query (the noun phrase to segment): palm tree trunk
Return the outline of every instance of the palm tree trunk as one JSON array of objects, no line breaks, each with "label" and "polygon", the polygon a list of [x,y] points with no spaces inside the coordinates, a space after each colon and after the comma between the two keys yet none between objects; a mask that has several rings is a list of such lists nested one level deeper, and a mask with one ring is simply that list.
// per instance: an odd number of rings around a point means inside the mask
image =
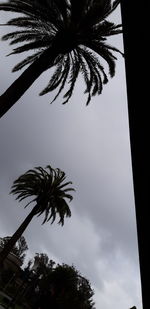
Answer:
[{"label": "palm tree trunk", "polygon": [[44,51],[40,57],[36,60],[22,73],[20,77],[15,80],[12,84],[0,97],[0,118],[18,101],[25,92],[33,83],[48,67],[55,59],[59,53],[60,51],[59,45],[56,42],[50,47]]},{"label": "palm tree trunk", "polygon": [[13,235],[6,245],[3,250],[0,254],[0,268],[3,264],[3,262],[8,255],[11,251],[13,247],[17,241],[21,236],[25,230],[36,213],[38,208],[38,206],[36,205],[29,214]]}]

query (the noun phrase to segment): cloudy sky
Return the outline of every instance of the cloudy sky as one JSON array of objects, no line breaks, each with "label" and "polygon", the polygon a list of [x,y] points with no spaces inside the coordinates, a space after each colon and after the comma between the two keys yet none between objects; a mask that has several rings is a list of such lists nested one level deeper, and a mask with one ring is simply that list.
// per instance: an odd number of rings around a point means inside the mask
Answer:
[{"label": "cloudy sky", "polygon": [[[32,257],[37,252],[43,252],[48,254],[49,258],[61,263],[74,264],[83,276],[87,277],[95,291],[95,301],[96,309],[127,309],[136,304],[137,309],[142,309],[137,237],[135,215],[130,148],[128,122],[124,59],[118,56],[116,75],[105,87],[102,95],[94,98],[89,106],[85,107],[86,97],[82,92],[84,85],[82,79],[78,80],[73,97],[67,105],[61,105],[62,97],[58,98],[56,102],[51,105],[49,103],[55,94],[49,94],[39,98],[38,94],[47,83],[50,77],[50,71],[45,72],[33,85],[19,101],[0,121],[0,186],[1,190],[0,205],[0,236],[3,237],[12,234],[28,213],[30,209],[23,209],[24,203],[20,204],[9,194],[11,185],[16,178],[29,169],[39,165],[44,167],[49,164],[54,168],[58,167],[66,172],[68,181],[71,180],[75,189],[74,198],[70,205],[72,212],[72,217],[66,220],[63,228],[56,223],[41,225],[43,218],[34,218],[24,235],[29,246],[28,257]],[[0,93],[2,93],[20,73],[11,73],[12,68],[23,56],[6,56],[11,50],[7,42],[0,42],[0,70],[1,74]],[[120,35],[110,41],[123,51],[122,36]],[[0,13],[0,23],[7,22],[9,14]],[[120,9],[111,18],[120,23]],[[1,35],[12,29],[0,27]]]}]

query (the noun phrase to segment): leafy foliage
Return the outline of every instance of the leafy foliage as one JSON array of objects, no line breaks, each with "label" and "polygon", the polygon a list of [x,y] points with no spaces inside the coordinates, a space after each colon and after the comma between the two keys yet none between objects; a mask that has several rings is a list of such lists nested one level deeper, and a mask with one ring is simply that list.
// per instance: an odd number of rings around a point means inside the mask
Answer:
[{"label": "leafy foliage", "polygon": [[[43,309],[48,307],[66,309],[74,309],[78,308],[87,309],[94,309],[94,303],[92,299],[94,292],[91,287],[89,281],[80,274],[74,266],[70,266],[66,264],[56,264],[53,260],[49,260],[48,256],[45,254],[36,254],[34,258],[34,264],[30,269],[31,274],[30,275],[30,286],[33,288],[28,288],[28,293],[26,294],[26,298],[30,302],[31,300],[33,308],[33,302],[36,308],[42,306]],[[33,291],[38,291],[36,293]],[[33,266],[36,265],[36,267]]]},{"label": "leafy foliage", "polygon": [[[14,247],[13,247],[11,252],[17,256],[22,262],[23,264],[25,257],[25,253],[28,249],[28,247],[25,239],[24,236],[21,236],[18,240]],[[0,238],[0,245],[3,249],[5,246],[11,238],[10,236],[6,236],[8,237]]]},{"label": "leafy foliage", "polygon": [[42,214],[46,215],[43,221],[43,224],[51,219],[51,224],[55,221],[57,213],[59,216],[59,224],[63,225],[65,216],[70,218],[71,214],[70,209],[66,201],[67,200],[71,201],[74,198],[67,192],[75,190],[73,188],[69,188],[66,186],[73,183],[71,182],[63,182],[66,178],[65,173],[59,169],[54,169],[50,166],[47,166],[45,170],[41,167],[37,167],[34,169],[29,170],[24,174],[22,175],[13,183],[11,193],[17,195],[16,199],[20,201],[34,196],[34,198],[27,203],[25,207],[32,203],[36,203],[36,213],[39,217]]},{"label": "leafy foliage", "polygon": [[55,263],[51,260],[49,260],[48,255],[43,253],[36,253],[34,257],[34,263],[31,258],[30,262],[31,260],[31,266],[33,263],[32,270],[34,270],[34,273],[38,274],[39,276],[42,275],[46,274],[47,273],[47,269],[52,269]]},{"label": "leafy foliage", "polygon": [[115,60],[117,59],[112,52],[121,52],[116,48],[105,43],[107,37],[118,34],[122,32],[121,25],[116,25],[106,19],[116,8],[120,1],[118,0],[63,0],[8,0],[8,3],[0,3],[0,10],[9,11],[22,14],[21,16],[13,18],[6,24],[17,27],[21,30],[8,33],[1,38],[4,40],[10,40],[11,45],[20,43],[19,47],[14,48],[11,54],[16,54],[26,52],[30,50],[37,50],[34,54],[27,57],[13,68],[13,72],[19,70],[35,61],[40,57],[42,62],[42,56],[45,50],[58,45],[58,52],[54,61],[51,63],[51,53],[49,56],[49,61],[47,65],[47,69],[54,66],[55,70],[47,86],[40,94],[41,96],[58,88],[58,91],[53,101],[54,101],[63,89],[68,80],[69,88],[65,94],[63,104],[67,103],[71,97],[78,77],[81,71],[86,85],[85,93],[88,93],[87,104],[89,104],[91,97],[97,94],[101,94],[104,84],[108,83],[108,78],[100,61],[102,57],[108,64],[110,77],[113,77],[115,73]]}]

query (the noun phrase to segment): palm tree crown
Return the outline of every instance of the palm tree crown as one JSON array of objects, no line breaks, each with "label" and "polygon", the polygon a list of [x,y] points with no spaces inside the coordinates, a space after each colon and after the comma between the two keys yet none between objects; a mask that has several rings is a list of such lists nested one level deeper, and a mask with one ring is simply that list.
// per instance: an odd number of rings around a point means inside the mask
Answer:
[{"label": "palm tree crown", "polygon": [[33,218],[35,216],[45,215],[43,222],[43,224],[51,220],[51,224],[55,221],[57,214],[59,217],[58,223],[62,225],[64,224],[64,217],[71,217],[71,212],[66,200],[72,201],[73,196],[67,193],[70,191],[74,191],[74,189],[67,186],[73,182],[64,182],[66,177],[64,172],[59,169],[54,169],[50,166],[47,166],[45,170],[41,167],[37,167],[34,169],[29,170],[24,174],[22,175],[13,183],[11,193],[17,196],[16,199],[20,201],[24,199],[29,198],[34,196],[34,198],[27,203],[25,207],[32,203],[36,203],[33,208],[19,227],[9,240],[0,255],[0,267],[2,266],[5,259],[12,250],[17,241],[18,241]]},{"label": "palm tree crown", "polygon": [[100,56],[108,63],[110,77],[113,77],[115,73],[115,60],[117,59],[112,52],[121,52],[116,48],[106,43],[106,38],[112,35],[118,34],[122,32],[121,25],[116,25],[106,19],[116,8],[121,0],[42,0],[8,0],[8,2],[0,4],[0,10],[15,12],[23,14],[22,16],[9,20],[7,24],[20,28],[20,30],[9,33],[3,36],[3,40],[11,39],[10,44],[21,43],[19,47],[14,48],[11,54],[16,54],[31,50],[37,50],[33,54],[27,57],[13,68],[13,72],[19,70],[25,66],[33,63],[43,55],[45,51],[55,46],[57,51],[55,57],[51,57],[51,52],[49,52],[47,64],[44,70],[54,67],[55,69],[47,86],[39,95],[43,95],[55,89],[58,89],[53,102],[63,89],[68,80],[68,88],[64,96],[64,104],[69,100],[73,92],[74,86],[80,72],[82,73],[86,86],[85,91],[88,95],[87,100],[87,105],[90,101],[92,96],[97,94],[101,94],[104,84],[108,83],[108,78],[103,66],[100,61]]},{"label": "palm tree crown", "polygon": [[62,225],[64,224],[64,217],[70,217],[71,213],[70,209],[66,201],[66,199],[72,200],[74,198],[67,192],[75,189],[66,187],[67,185],[73,182],[69,182],[63,183],[66,177],[64,172],[59,169],[54,169],[50,166],[47,166],[47,170],[41,167],[37,167],[34,169],[28,171],[22,175],[13,183],[11,193],[17,195],[16,199],[21,200],[35,196],[31,201],[27,203],[25,207],[34,202],[36,209],[36,215],[40,216],[42,214],[46,215],[43,221],[43,224],[51,219],[51,223],[53,223],[55,219],[57,214],[59,215],[60,219],[58,223]]}]

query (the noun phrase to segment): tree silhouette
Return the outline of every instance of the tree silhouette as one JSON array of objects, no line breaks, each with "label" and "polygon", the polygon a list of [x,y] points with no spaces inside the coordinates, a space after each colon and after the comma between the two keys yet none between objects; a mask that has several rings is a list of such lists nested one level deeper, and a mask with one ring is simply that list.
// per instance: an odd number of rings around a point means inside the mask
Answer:
[{"label": "tree silhouette", "polygon": [[[92,298],[94,294],[94,292],[90,285],[90,282],[80,274],[78,270],[73,266],[68,265],[63,263],[62,265],[56,264],[53,260],[49,260],[48,256],[45,254],[35,254],[34,261],[37,267],[31,266],[30,271],[35,273],[31,277],[32,279],[28,288],[27,289],[26,298],[30,304],[31,307],[34,308],[40,307],[44,309],[49,307],[55,308],[68,309],[72,308],[73,309],[94,309],[94,303]],[[34,292],[37,290],[39,292]]]},{"label": "tree silhouette", "polygon": [[47,273],[47,269],[52,269],[55,263],[51,260],[49,260],[48,255],[43,253],[36,253],[34,257],[34,261],[33,262],[31,258],[31,264],[33,264],[32,269],[33,272],[37,274],[39,275],[37,276],[43,275]]},{"label": "tree silhouette", "polygon": [[76,81],[80,72],[82,73],[86,86],[85,91],[88,95],[87,100],[88,105],[92,96],[101,94],[103,87],[108,81],[108,77],[103,66],[100,61],[101,57],[108,64],[109,70],[109,74],[112,78],[115,73],[115,60],[117,59],[112,52],[118,52],[122,54],[118,49],[106,43],[107,37],[118,34],[122,32],[121,25],[116,25],[106,19],[116,8],[121,0],[78,0],[37,0],[33,1],[27,0],[8,0],[8,3],[0,3],[0,10],[9,11],[22,14],[22,16],[16,17],[8,21],[6,25],[19,27],[19,30],[7,34],[2,37],[3,40],[11,40],[10,45],[20,43],[21,45],[13,50],[10,54],[17,54],[34,50],[38,50],[33,54],[27,57],[13,68],[13,72],[21,69],[28,64],[28,67],[21,75],[4,93],[0,98],[0,118],[12,107],[39,76],[46,70],[54,67],[55,69],[47,86],[39,95],[43,95],[56,89],[59,89],[53,101],[56,99],[68,81],[68,89],[64,95],[64,104],[68,102],[72,95]]},{"label": "tree silhouette", "polygon": [[[21,236],[15,244],[11,251],[11,253],[15,254],[22,262],[23,264],[25,257],[25,253],[28,249],[28,246],[24,237],[25,236]],[[4,237],[0,239],[0,245],[2,248],[6,248],[4,247],[6,246],[8,242],[11,238],[10,236],[6,236],[8,237]]]},{"label": "tree silhouette", "polygon": [[34,198],[27,203],[25,207],[29,206],[32,203],[34,203],[34,207],[26,218],[17,230],[13,235],[3,250],[0,255],[0,265],[2,265],[4,260],[12,249],[15,244],[21,236],[34,216],[40,216],[44,214],[44,219],[42,225],[46,222],[51,221],[51,225],[55,221],[57,214],[59,218],[58,224],[64,225],[64,217],[71,217],[71,211],[66,201],[67,198],[70,202],[73,198],[68,192],[75,189],[66,187],[73,182],[64,182],[66,177],[64,172],[59,169],[54,169],[50,166],[47,166],[47,168],[37,167],[34,169],[28,171],[22,175],[13,183],[11,193],[17,196],[16,199],[20,201],[24,199],[34,197]]}]

